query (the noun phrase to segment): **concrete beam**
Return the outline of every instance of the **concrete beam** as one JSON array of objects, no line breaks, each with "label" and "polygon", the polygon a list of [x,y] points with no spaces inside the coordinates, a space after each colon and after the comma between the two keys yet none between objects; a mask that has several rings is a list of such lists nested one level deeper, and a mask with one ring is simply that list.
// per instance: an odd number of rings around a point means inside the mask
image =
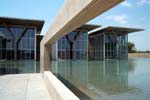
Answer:
[{"label": "concrete beam", "polygon": [[47,63],[47,58],[46,58],[50,51],[47,51],[43,49],[47,47],[47,46],[52,44],[52,43],[68,33],[81,26],[90,20],[101,14],[109,9],[113,7],[124,0],[65,0],[64,6],[62,8],[56,17],[53,23],[44,37],[41,42],[41,50],[42,48],[41,57],[41,66],[44,67],[45,67],[46,61]]},{"label": "concrete beam", "polygon": [[64,6],[62,8],[56,17],[53,23],[46,34],[42,41],[44,41],[44,44],[50,44],[52,43],[69,32],[70,32],[77,28],[81,26],[85,23],[99,15],[111,8],[122,1],[124,0],[65,0]]}]

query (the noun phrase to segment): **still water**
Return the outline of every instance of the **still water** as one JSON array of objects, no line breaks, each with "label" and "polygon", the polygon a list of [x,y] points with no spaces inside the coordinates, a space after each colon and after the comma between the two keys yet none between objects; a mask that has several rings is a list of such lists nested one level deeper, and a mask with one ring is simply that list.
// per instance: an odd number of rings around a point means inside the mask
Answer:
[{"label": "still water", "polygon": [[31,73],[35,73],[39,72],[39,62],[31,61],[0,61],[0,75],[14,74],[18,74]]},{"label": "still water", "polygon": [[[130,59],[127,61],[110,60],[102,61],[52,61],[50,65],[50,68],[53,73],[72,91],[82,100],[150,100],[150,59]],[[39,72],[39,62],[31,61],[16,61],[18,62],[10,61],[0,61],[0,75],[13,74],[31,73],[35,73]]]},{"label": "still water", "polygon": [[51,66],[50,68],[53,73],[72,91],[82,100],[150,100],[150,59],[130,59],[127,61],[110,60],[102,61],[55,61],[51,62]]}]

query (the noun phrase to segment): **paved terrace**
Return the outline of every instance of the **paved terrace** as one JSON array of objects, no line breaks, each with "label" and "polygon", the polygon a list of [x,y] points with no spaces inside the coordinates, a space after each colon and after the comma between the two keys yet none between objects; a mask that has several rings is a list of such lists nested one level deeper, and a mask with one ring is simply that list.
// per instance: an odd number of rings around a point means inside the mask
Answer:
[{"label": "paved terrace", "polygon": [[4,75],[0,76],[0,100],[53,100],[50,97],[43,80],[41,76],[41,74],[15,74],[13,75]]}]

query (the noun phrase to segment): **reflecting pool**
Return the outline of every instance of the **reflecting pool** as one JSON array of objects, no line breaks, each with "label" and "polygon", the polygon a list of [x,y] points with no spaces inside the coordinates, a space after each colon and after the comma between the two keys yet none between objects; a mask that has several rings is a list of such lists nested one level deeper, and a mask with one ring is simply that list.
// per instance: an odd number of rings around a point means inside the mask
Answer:
[{"label": "reflecting pool", "polygon": [[0,61],[0,75],[12,74],[16,74],[31,73],[35,73],[39,72],[39,62],[31,61]]},{"label": "reflecting pool", "polygon": [[115,60],[95,61],[52,61],[51,64],[50,68],[53,73],[72,91],[82,100],[150,100],[150,59],[130,59],[125,61],[121,60]]}]

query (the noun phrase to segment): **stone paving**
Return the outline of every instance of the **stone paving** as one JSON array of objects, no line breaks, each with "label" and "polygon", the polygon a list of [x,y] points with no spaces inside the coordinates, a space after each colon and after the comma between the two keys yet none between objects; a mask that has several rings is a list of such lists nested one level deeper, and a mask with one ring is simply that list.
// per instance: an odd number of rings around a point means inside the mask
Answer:
[{"label": "stone paving", "polygon": [[41,74],[15,74],[13,75],[4,75],[0,76],[0,100],[52,100],[49,94],[47,88],[46,90],[46,85],[45,85],[43,80],[41,76]]}]

